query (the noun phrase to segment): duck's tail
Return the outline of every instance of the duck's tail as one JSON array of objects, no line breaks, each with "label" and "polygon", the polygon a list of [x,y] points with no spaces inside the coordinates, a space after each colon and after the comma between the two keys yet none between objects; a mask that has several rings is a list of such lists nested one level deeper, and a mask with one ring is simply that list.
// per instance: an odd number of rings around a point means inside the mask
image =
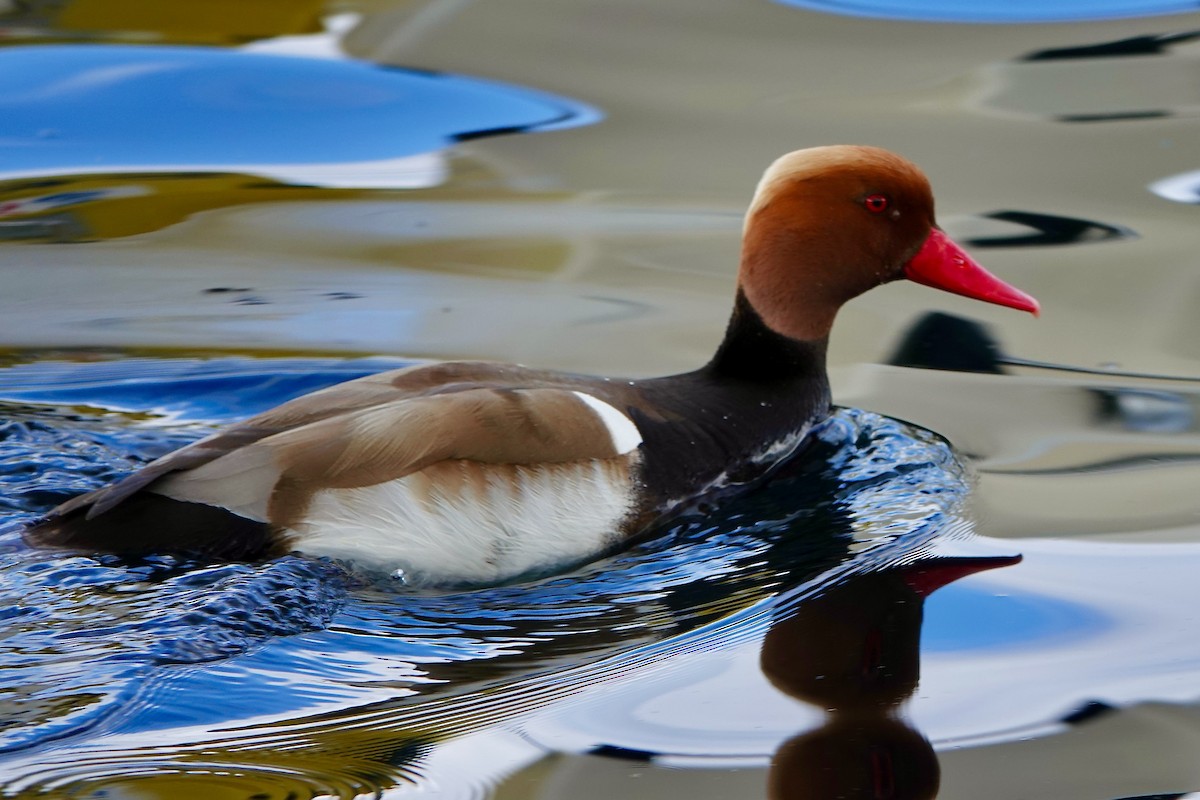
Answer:
[{"label": "duck's tail", "polygon": [[219,558],[223,560],[255,560],[277,554],[280,539],[267,524],[242,517],[219,507],[177,500],[151,492],[143,491],[131,496],[112,508],[88,518],[90,503],[74,504],[66,511],[55,511],[22,531],[23,539],[32,546],[92,553],[108,553],[130,556],[166,554]]}]

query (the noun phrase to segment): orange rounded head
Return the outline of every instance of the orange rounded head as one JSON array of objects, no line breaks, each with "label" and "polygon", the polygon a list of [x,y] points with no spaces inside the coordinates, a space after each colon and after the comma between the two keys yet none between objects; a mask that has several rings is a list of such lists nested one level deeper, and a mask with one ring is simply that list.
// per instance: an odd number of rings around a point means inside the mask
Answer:
[{"label": "orange rounded head", "polygon": [[894,153],[875,147],[840,145],[797,150],[776,160],[763,175],[746,216],[739,279],[740,290],[768,327],[790,338],[813,341],[827,336],[838,308],[848,300],[880,284],[903,278],[973,298],[1036,313],[1037,300],[988,273],[936,226],[933,195],[928,180],[918,167]]}]

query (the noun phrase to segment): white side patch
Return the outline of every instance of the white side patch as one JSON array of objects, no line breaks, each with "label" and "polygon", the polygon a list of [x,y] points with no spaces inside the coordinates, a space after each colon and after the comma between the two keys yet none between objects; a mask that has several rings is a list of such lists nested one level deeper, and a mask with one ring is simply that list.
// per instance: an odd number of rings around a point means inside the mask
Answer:
[{"label": "white side patch", "polygon": [[595,397],[580,391],[572,392],[598,415],[608,430],[614,447],[618,454],[625,454],[637,448],[643,440],[637,428],[629,418],[609,404]]},{"label": "white side patch", "polygon": [[293,526],[295,549],[308,554],[349,560],[365,567],[400,573],[409,585],[486,584],[505,580],[527,572],[582,561],[606,549],[619,538],[618,525],[629,511],[632,497],[627,471],[597,460],[542,466],[490,465],[464,461],[444,462],[433,469],[368,487],[321,490],[314,495],[304,520]]}]

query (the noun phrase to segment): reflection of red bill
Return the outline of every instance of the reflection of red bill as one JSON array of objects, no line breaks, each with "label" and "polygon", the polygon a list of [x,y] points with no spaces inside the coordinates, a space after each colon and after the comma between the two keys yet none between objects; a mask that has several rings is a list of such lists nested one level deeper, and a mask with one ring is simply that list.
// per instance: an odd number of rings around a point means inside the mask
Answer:
[{"label": "reflection of red bill", "polygon": [[1039,304],[1033,297],[1001,280],[987,271],[939,229],[934,228],[917,254],[905,265],[905,277],[915,282],[967,297],[1038,314]]},{"label": "reflection of red bill", "polygon": [[922,561],[902,570],[905,581],[919,596],[926,597],[936,590],[956,580],[984,570],[1014,565],[1022,561],[1022,555],[1017,554],[1001,556],[958,557],[933,558]]},{"label": "reflection of red bill", "polygon": [[95,189],[59,192],[52,194],[21,198],[0,203],[0,218],[31,215],[59,208],[75,206],[102,200],[143,196],[151,194],[152,190],[148,187],[136,185],[127,185]]}]

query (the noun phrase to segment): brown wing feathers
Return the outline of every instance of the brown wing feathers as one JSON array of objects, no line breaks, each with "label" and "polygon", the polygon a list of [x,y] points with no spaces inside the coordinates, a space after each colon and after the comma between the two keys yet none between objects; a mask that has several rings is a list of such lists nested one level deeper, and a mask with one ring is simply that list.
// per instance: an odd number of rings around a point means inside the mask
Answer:
[{"label": "brown wing feathers", "polygon": [[447,395],[406,400],[336,417],[272,436],[259,444],[274,449],[285,477],[330,488],[344,488],[376,484],[415,472],[441,460],[461,459],[493,463],[527,464],[609,458],[619,455],[603,422],[571,392],[557,389],[507,390],[478,388]]},{"label": "brown wing feathers", "polygon": [[63,505],[51,517],[61,516],[90,505],[89,520],[105,513],[145,488],[181,500],[219,505],[281,525],[295,521],[315,491],[373,485],[409,475],[441,461],[462,460],[500,464],[557,463],[616,457],[619,453],[603,420],[572,391],[557,388],[507,389],[476,387],[448,393],[402,398],[406,391],[395,384],[405,371],[353,381],[318,394],[305,396],[162,458],[119,483]]},{"label": "brown wing feathers", "polygon": [[354,411],[384,404],[425,392],[450,377],[473,371],[486,373],[491,365],[462,362],[454,364],[421,365],[365,376],[304,395],[270,409],[231,427],[164,456],[114,484],[75,498],[54,509],[50,517],[60,517],[86,508],[86,519],[92,519],[166,476],[195,469],[270,436]]}]

